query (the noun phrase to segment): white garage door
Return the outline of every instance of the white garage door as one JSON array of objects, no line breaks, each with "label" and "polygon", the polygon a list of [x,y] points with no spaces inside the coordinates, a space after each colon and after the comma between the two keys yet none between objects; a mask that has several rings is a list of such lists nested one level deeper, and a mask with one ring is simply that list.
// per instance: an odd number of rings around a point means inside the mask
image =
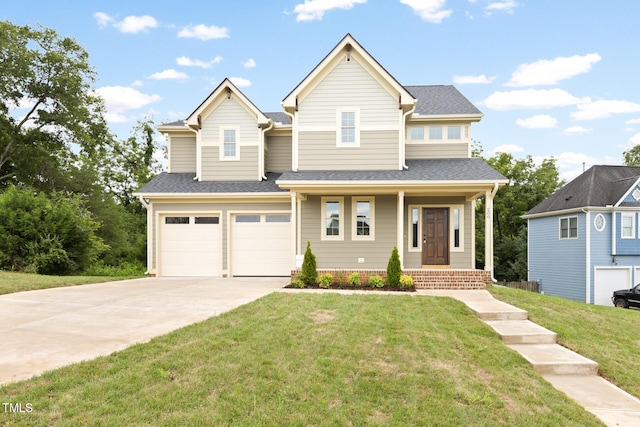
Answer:
[{"label": "white garage door", "polygon": [[232,217],[231,243],[232,275],[237,276],[290,276],[292,264],[291,243],[291,227],[289,214],[243,214]]},{"label": "white garage door", "polygon": [[176,216],[161,216],[159,273],[163,276],[220,276],[222,261],[222,236],[219,216],[174,215]]},{"label": "white garage door", "polygon": [[612,306],[611,298],[613,291],[623,289],[629,289],[631,286],[631,268],[617,268],[595,267],[594,290],[594,304],[599,305]]}]

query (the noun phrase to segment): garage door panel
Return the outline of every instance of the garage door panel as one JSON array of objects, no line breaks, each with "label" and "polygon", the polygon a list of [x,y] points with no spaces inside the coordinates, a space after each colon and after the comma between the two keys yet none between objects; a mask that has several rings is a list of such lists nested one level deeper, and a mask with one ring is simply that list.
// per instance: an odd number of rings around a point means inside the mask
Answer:
[{"label": "garage door panel", "polygon": [[599,305],[612,306],[611,297],[615,290],[624,289],[629,289],[631,286],[631,268],[617,268],[595,267],[594,288],[594,304]]},{"label": "garage door panel", "polygon": [[[291,234],[290,215],[285,215],[263,214],[259,215],[238,215],[232,222],[232,274],[238,276],[289,276],[291,267]],[[258,217],[259,222],[255,222]]]}]

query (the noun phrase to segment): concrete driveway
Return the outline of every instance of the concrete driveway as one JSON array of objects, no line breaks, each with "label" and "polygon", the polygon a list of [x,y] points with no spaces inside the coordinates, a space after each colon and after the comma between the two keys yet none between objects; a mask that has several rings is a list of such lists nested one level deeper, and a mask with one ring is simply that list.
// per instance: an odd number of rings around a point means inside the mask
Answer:
[{"label": "concrete driveway", "polygon": [[108,354],[219,314],[255,300],[288,284],[288,278],[234,278],[224,279],[202,278],[146,278],[132,280],[23,292],[0,296],[0,384],[24,379],[58,367]]}]

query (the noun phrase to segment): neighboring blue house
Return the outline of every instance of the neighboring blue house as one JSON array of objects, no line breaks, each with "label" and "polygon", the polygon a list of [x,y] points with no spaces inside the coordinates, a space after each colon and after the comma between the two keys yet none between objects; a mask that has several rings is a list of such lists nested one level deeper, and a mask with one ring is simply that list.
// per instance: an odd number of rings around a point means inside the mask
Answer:
[{"label": "neighboring blue house", "polygon": [[528,222],[528,279],[540,281],[540,289],[542,293],[599,305],[612,305],[611,298],[613,290],[629,288],[640,281],[640,167],[628,166],[594,166],[557,191],[523,216]]}]

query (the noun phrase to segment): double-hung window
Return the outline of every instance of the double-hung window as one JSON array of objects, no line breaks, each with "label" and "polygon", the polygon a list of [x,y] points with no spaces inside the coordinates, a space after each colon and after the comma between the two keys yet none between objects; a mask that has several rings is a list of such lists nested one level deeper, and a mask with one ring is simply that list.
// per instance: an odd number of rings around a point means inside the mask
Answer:
[{"label": "double-hung window", "polygon": [[362,197],[354,196],[352,199],[352,240],[375,240],[375,197]]},{"label": "double-hung window", "polygon": [[238,137],[239,132],[237,128],[221,128],[221,135],[222,145],[220,153],[220,160],[239,160],[239,156]]},{"label": "double-hung window", "polygon": [[321,240],[344,240],[344,197],[322,197],[321,200],[322,209],[321,216]]},{"label": "double-hung window", "polygon": [[336,146],[341,147],[359,147],[360,143],[359,126],[359,109],[355,108],[343,108],[337,110],[337,135]]},{"label": "double-hung window", "polygon": [[635,213],[622,213],[621,236],[624,239],[628,239],[635,238]]},{"label": "double-hung window", "polygon": [[574,239],[578,238],[578,219],[576,215],[572,217],[566,217],[560,218],[560,239]]}]

